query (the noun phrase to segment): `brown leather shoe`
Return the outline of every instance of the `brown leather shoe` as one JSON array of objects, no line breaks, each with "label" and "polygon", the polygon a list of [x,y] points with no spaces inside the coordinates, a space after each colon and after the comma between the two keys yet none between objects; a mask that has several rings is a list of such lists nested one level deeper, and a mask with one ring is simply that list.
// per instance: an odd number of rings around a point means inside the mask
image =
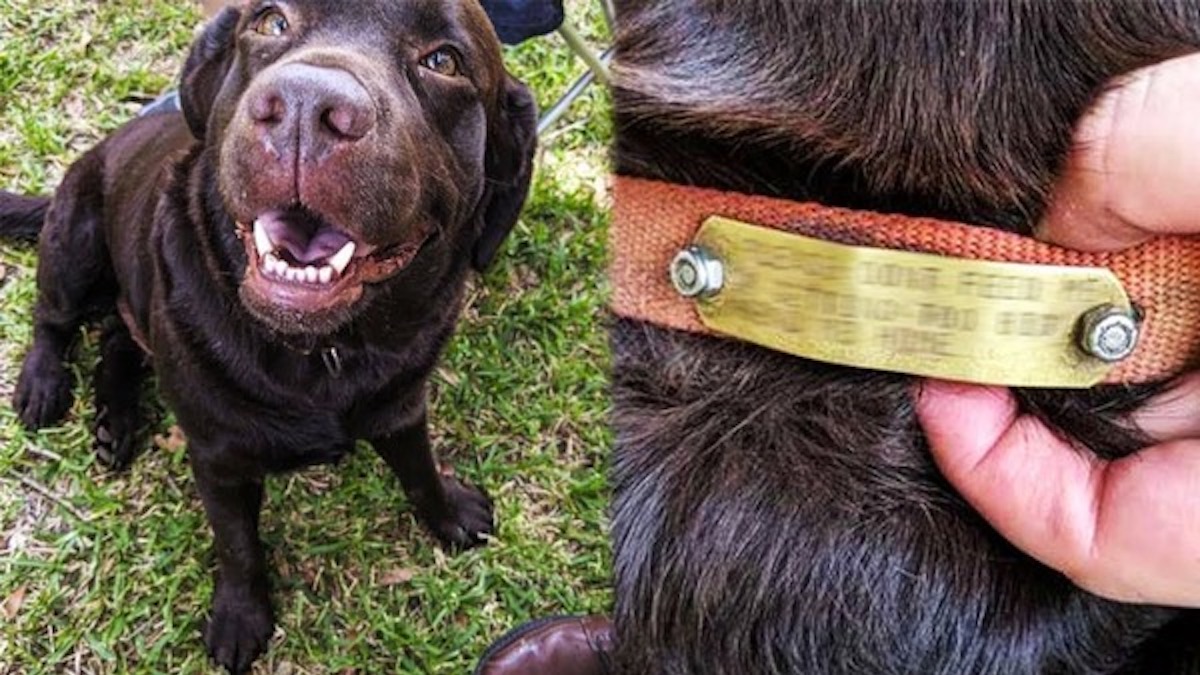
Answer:
[{"label": "brown leather shoe", "polygon": [[586,617],[552,617],[527,623],[511,631],[490,647],[480,661],[474,675],[613,675],[609,653],[613,639],[612,625],[607,617],[590,616]]}]

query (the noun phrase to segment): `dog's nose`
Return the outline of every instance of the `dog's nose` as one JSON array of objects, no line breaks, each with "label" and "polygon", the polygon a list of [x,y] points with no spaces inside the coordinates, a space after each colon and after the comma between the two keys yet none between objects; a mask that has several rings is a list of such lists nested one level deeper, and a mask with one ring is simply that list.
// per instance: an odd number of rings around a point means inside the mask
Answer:
[{"label": "dog's nose", "polygon": [[363,138],[376,124],[376,109],[370,94],[353,76],[343,70],[299,63],[282,66],[263,86],[251,93],[247,112],[263,134],[270,136],[277,149],[284,150],[296,140],[301,144],[298,150],[307,155],[326,148],[330,143],[353,142]]}]

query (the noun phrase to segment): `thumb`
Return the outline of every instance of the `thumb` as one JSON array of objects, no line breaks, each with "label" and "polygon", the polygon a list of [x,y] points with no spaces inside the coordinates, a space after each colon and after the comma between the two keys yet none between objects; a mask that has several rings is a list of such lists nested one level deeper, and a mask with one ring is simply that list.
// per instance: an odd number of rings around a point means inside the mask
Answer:
[{"label": "thumb", "polygon": [[1015,400],[1006,389],[927,381],[918,397],[918,414],[933,456],[945,476],[999,533],[1030,556],[1059,571],[1087,590],[1113,599],[1176,605],[1200,605],[1200,539],[1194,530],[1200,516],[1200,444],[1181,441],[1158,445],[1116,462],[1107,463],[1069,445],[1033,417],[1018,414]]},{"label": "thumb", "polygon": [[1006,388],[973,386],[940,381],[927,381],[918,398],[918,415],[935,460],[945,476],[961,493],[1005,538],[1046,564],[1059,570],[1089,551],[1093,537],[1094,507],[1090,489],[1080,491],[1073,486],[1089,486],[1095,478],[1095,464],[1066,444],[1034,418],[1018,414],[1015,400]]},{"label": "thumb", "polygon": [[1192,54],[1140,69],[1117,81],[1079,122],[1070,155],[1038,233],[1039,238],[1069,248],[1081,250],[1115,250],[1134,245],[1156,235],[1200,233],[1200,191],[1195,188],[1195,177],[1200,171],[1200,126],[1194,123],[1200,111],[1200,54]]}]

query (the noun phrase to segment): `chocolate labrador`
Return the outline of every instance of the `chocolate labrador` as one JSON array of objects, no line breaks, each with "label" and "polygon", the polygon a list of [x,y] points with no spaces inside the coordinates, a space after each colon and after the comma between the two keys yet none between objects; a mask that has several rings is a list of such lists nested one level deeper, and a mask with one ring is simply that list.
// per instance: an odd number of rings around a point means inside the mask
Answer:
[{"label": "chocolate labrador", "polygon": [[196,40],[182,69],[181,113],[147,114],[118,130],[72,165],[52,200],[0,196],[0,235],[28,235],[42,218],[34,335],[15,392],[15,408],[29,429],[52,424],[68,411],[72,382],[63,362],[82,321],[106,320],[95,378],[96,446],[102,460],[120,468],[133,458],[144,353],[150,355],[162,392],[187,436],[189,460],[215,539],[218,567],[212,611],[204,636],[212,656],[231,672],[243,672],[264,649],[273,630],[266,561],[257,531],[265,475],[336,460],[367,439],[397,475],[420,519],[442,543],[454,546],[476,546],[493,528],[490,502],[482,492],[438,471],[427,432],[425,383],[456,322],[469,269],[485,267],[514,222],[527,193],[535,141],[535,107],[527,89],[505,72],[494,30],[477,2],[451,0],[255,1],[219,14]]},{"label": "chocolate labrador", "polygon": [[[613,328],[615,457],[613,521],[618,672],[653,674],[910,673],[960,675],[1032,673],[1200,673],[1200,620],[1196,612],[1112,603],[1082,592],[1062,576],[1021,554],[992,531],[939,476],[913,413],[914,380],[906,376],[825,365],[742,343],[684,334],[623,319]],[[953,1],[789,2],[754,0],[642,2],[619,0],[616,63],[617,172],[625,175],[854,208],[949,219],[1030,235],[1068,151],[1073,126],[1109,80],[1136,68],[1200,48],[1200,3],[1179,1],[1031,2]],[[1104,457],[1122,456],[1143,442],[1121,419],[1154,388],[1107,387],[1089,391],[1018,391],[1024,407]]]}]

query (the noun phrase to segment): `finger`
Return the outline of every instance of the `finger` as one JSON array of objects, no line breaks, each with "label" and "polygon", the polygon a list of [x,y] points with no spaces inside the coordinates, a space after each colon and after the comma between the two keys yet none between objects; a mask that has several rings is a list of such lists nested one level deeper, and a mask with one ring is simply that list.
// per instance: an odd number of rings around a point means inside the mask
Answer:
[{"label": "finger", "polygon": [[1197,524],[1200,520],[1200,441],[1188,440],[1157,445],[1107,465],[1098,486],[1095,540],[1091,557],[1074,561],[1074,574],[1068,573],[1079,585],[1101,595],[1119,600],[1166,605],[1200,607],[1200,539],[1197,535]]},{"label": "finger", "polygon": [[923,387],[918,400],[918,416],[927,437],[932,454],[943,474],[998,532],[1022,550],[1055,569],[1064,570],[1090,554],[1094,533],[1096,506],[1093,496],[1096,464],[1076,451],[1031,417],[1018,415],[1015,401],[1006,389],[974,387],[931,381]]},{"label": "finger", "polygon": [[1155,397],[1131,415],[1132,422],[1141,430],[1157,442],[1161,442],[1194,438],[1200,439],[1200,372],[1193,372],[1177,379],[1168,390]]},{"label": "finger", "polygon": [[1200,544],[1194,531],[1200,509],[1200,443],[1182,442],[1157,446],[1109,465],[1069,446],[1032,417],[1017,415],[1014,399],[1003,389],[974,387],[931,381],[921,389],[917,411],[934,457],[945,476],[1000,534],[1037,560],[1060,571],[1090,591],[1113,599],[1176,605],[1200,605]]},{"label": "finger", "polygon": [[1073,148],[1046,215],[1038,230],[1038,237],[1065,247],[1083,250],[1113,250],[1131,246],[1156,235],[1200,233],[1200,196],[1191,185],[1200,168],[1200,127],[1193,122],[1200,111],[1200,54],[1193,54],[1135,71],[1101,96],[1076,129]]}]

